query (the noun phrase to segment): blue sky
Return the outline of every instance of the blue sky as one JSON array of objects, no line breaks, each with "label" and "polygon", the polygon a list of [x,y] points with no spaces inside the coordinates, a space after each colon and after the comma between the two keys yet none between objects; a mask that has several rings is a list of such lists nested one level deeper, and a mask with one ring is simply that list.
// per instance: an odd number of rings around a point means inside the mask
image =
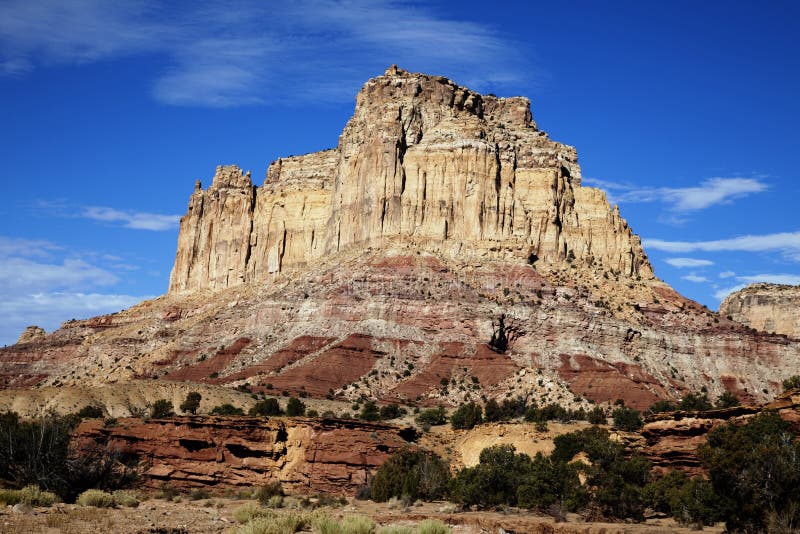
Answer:
[{"label": "blue sky", "polygon": [[52,329],[63,321],[117,310],[166,291],[175,249],[178,219],[198,178],[207,186],[217,164],[238,163],[261,183],[270,160],[332,147],[351,112],[359,85],[395,62],[406,69],[444,75],[472,88],[502,96],[528,95],[536,122],[555,139],[577,147],[586,183],[605,188],[644,242],[658,275],[684,294],[714,309],[730,289],[759,280],[800,284],[800,183],[797,169],[800,108],[800,39],[796,30],[798,2],[510,2],[488,10],[486,2],[333,1],[141,2],[6,0],[0,6],[0,146],[2,150],[0,232],[0,344],[12,343],[28,323]]}]

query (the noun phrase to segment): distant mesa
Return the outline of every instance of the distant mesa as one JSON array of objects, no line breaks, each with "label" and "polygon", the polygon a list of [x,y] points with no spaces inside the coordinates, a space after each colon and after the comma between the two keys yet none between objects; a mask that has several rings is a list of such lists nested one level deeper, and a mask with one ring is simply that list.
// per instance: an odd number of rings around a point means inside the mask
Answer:
[{"label": "distant mesa", "polygon": [[719,310],[720,315],[727,316],[754,329],[777,334],[781,334],[800,340],[800,286],[762,283],[757,283],[730,294],[721,304]]}]

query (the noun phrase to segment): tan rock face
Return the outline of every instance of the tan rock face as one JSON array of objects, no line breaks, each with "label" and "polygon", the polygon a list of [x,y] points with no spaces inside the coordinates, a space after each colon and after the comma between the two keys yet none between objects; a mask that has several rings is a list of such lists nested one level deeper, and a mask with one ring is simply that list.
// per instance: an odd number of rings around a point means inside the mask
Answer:
[{"label": "tan rock face", "polygon": [[724,316],[729,316],[734,320],[756,329],[770,333],[783,334],[796,339],[800,338],[800,286],[769,284],[762,283],[749,286],[728,296],[720,305],[719,313]]},{"label": "tan rock face", "polygon": [[347,249],[371,247],[415,248],[463,259],[471,257],[535,257],[544,262],[556,263],[571,259],[618,271],[627,277],[652,277],[652,270],[640,244],[616,209],[611,210],[603,192],[580,185],[580,170],[574,148],[550,140],[532,121],[529,101],[524,98],[501,98],[477,94],[444,78],[411,73],[392,67],[385,75],[369,80],[358,94],[355,113],[346,126],[336,149],[278,160],[270,166],[264,186],[255,189],[237,167],[219,167],[211,188],[193,194],[187,214],[182,220],[177,254],[169,291],[223,288],[265,279],[281,271],[304,267],[312,260]]},{"label": "tan rock face", "polygon": [[27,327],[19,337],[17,341],[18,344],[25,343],[29,343],[34,341],[46,335],[46,331],[40,327],[33,325]]}]

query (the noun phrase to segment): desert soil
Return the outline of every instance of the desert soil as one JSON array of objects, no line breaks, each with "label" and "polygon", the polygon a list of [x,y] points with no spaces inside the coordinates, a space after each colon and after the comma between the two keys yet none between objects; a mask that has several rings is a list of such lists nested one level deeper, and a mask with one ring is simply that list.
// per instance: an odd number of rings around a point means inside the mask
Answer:
[{"label": "desert soil", "polygon": [[[0,532],[8,534],[30,534],[35,533],[58,534],[108,533],[121,534],[186,534],[235,533],[237,525],[232,512],[247,502],[242,500],[222,498],[193,501],[171,502],[160,500],[147,500],[137,508],[103,509],[62,504],[49,508],[36,508],[32,514],[14,514],[10,506],[0,510]],[[495,512],[472,512],[454,513],[445,511],[451,506],[445,503],[429,503],[404,509],[393,509],[385,503],[380,504],[369,501],[354,501],[342,507],[329,509],[331,515],[361,514],[370,516],[380,525],[402,525],[411,526],[427,518],[437,518],[451,525],[454,534],[502,533],[559,533],[606,534],[619,533],[642,534],[693,531],[676,525],[671,519],[652,519],[640,524],[620,523],[583,523],[578,516],[569,515],[566,522],[556,523],[552,518],[519,511]],[[705,528],[705,532],[723,532],[720,526]]]}]

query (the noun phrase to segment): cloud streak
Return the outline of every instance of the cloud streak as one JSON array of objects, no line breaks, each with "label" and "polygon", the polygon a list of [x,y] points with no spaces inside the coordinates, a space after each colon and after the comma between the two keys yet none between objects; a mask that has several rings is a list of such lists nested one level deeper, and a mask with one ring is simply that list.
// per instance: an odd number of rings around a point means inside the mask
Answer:
[{"label": "cloud streak", "polygon": [[727,252],[731,251],[746,252],[764,252],[777,251],[796,261],[800,261],[800,231],[795,232],[787,232],[759,235],[746,235],[725,239],[705,241],[672,241],[649,238],[642,240],[646,249],[659,250],[671,253],[712,252]]},{"label": "cloud streak", "polygon": [[738,178],[714,177],[702,181],[696,186],[682,188],[664,187],[639,187],[634,185],[588,178],[584,180],[587,184],[607,190],[610,202],[619,204],[632,203],[652,203],[657,202],[663,204],[670,213],[669,222],[683,222],[687,214],[720,205],[730,204],[734,200],[769,190],[769,185],[763,181],[763,177],[751,178]]},{"label": "cloud streak", "polygon": [[156,231],[162,231],[171,230],[177,228],[180,219],[180,215],[172,215],[156,214],[145,212],[139,212],[123,211],[108,207],[95,207],[86,207],[81,214],[82,217],[102,222],[115,223],[121,223],[123,227],[133,229]]},{"label": "cloud streak", "polygon": [[420,2],[351,0],[345,3],[332,0],[317,0],[260,2],[247,0],[225,5],[199,1],[177,9],[164,2],[124,3],[95,0],[76,0],[69,2],[15,0],[0,5],[0,73],[19,77],[38,67],[56,64],[78,64],[152,54],[165,61],[168,67],[153,82],[153,97],[166,104],[219,107],[318,100],[348,102],[366,75],[375,75],[394,62],[408,69],[443,73],[482,90],[499,88],[518,81],[530,81],[530,51],[523,52],[498,29],[460,20]]},{"label": "cloud streak", "polygon": [[710,266],[714,264],[714,262],[709,260],[702,259],[688,258],[679,257],[677,258],[669,258],[664,261],[673,267],[680,268],[696,268]]}]

